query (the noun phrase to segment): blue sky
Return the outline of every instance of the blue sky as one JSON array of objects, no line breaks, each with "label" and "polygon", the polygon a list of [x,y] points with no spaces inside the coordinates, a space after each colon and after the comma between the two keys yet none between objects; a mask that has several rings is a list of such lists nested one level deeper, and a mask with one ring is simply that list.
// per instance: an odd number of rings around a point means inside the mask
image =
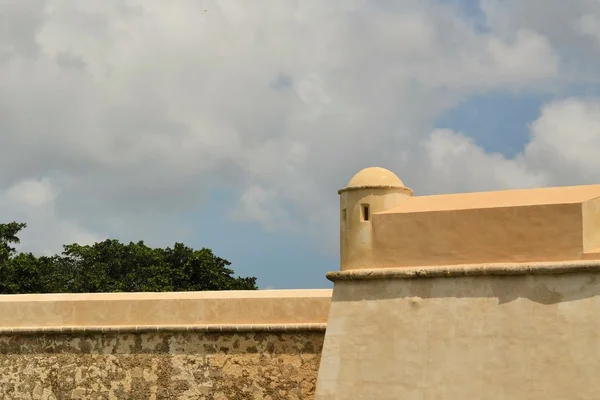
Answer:
[{"label": "blue sky", "polygon": [[524,146],[529,140],[528,125],[538,118],[542,106],[548,101],[550,96],[537,93],[490,92],[480,95],[470,97],[456,108],[441,113],[436,122],[436,128],[449,128],[463,133],[475,139],[476,143],[489,152],[498,152],[508,157],[513,157],[523,150]]},{"label": "blue sky", "polygon": [[337,269],[339,261],[338,257],[328,255],[315,249],[314,244],[301,236],[266,232],[258,223],[233,221],[228,216],[236,201],[235,196],[227,191],[215,191],[200,211],[189,215],[189,220],[196,230],[187,243],[194,248],[209,247],[219,256],[232,262],[231,268],[240,276],[256,276],[260,288],[329,288],[331,283],[325,278],[325,272]]}]

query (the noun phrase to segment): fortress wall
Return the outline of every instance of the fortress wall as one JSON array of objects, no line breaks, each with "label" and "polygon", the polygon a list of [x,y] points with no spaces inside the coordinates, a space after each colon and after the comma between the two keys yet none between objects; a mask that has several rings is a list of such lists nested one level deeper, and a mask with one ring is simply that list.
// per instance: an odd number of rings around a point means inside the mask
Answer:
[{"label": "fortress wall", "polygon": [[[555,261],[582,259],[583,245],[582,223],[589,224],[588,220],[582,217],[582,203],[570,203],[566,204],[549,204],[542,206],[516,206],[419,212],[391,212],[373,215],[373,267],[385,268],[508,262]],[[420,198],[410,199],[417,205]]]},{"label": "fortress wall", "polygon": [[594,198],[583,203],[582,206],[583,232],[583,245],[584,253],[594,258],[600,258],[600,198]]},{"label": "fortress wall", "polygon": [[328,275],[335,283],[327,332],[320,367],[316,399],[392,400],[401,399],[490,400],[503,399],[526,400],[597,399],[600,392],[600,318],[600,262],[588,263],[490,265],[337,272]]},{"label": "fortress wall", "polygon": [[166,293],[30,295],[0,296],[0,399],[129,399],[311,399],[314,395],[317,373],[331,297],[331,290]]}]

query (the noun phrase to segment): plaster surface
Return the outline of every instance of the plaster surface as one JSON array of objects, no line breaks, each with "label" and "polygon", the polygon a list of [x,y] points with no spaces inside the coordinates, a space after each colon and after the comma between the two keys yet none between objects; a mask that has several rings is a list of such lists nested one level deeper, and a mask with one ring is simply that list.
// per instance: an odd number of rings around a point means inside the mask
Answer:
[{"label": "plaster surface", "polygon": [[245,325],[272,325],[323,324],[327,322],[331,290],[274,290],[161,293],[121,293],[85,294],[0,295],[0,330],[13,328],[92,327],[181,326],[224,325],[228,326]]},{"label": "plaster surface", "polygon": [[406,188],[401,179],[394,173],[386,169],[378,167],[370,167],[362,170],[355,174],[350,180],[347,186],[339,191],[339,193],[346,191],[364,188],[366,187],[371,188],[376,187],[399,188],[403,188],[410,192],[410,189]]},{"label": "plaster surface", "polygon": [[596,318],[600,305],[600,269],[596,265],[596,271],[546,274],[432,276],[423,278],[406,276],[402,279],[357,279],[336,281],[320,368],[316,399],[394,400],[399,399],[494,400],[498,399],[531,400],[597,399],[600,388],[597,374],[600,369],[600,319]]},{"label": "plaster surface", "polygon": [[392,172],[371,167],[358,173],[345,188],[340,190],[340,213],[341,259],[340,270],[326,275],[335,283],[316,390],[316,400],[368,399],[521,400],[597,399],[600,391],[600,322],[596,315],[600,305],[600,185],[596,185],[427,196],[415,196]]},{"label": "plaster surface", "polygon": [[538,206],[560,204],[574,204],[583,202],[600,196],[600,184],[595,185],[587,185],[520,189],[480,192],[445,194],[425,196],[415,196],[409,201],[384,212],[390,214],[402,212],[454,211],[481,208],[498,208],[510,206]]},{"label": "plaster surface", "polygon": [[498,263],[505,262],[560,261],[594,259],[600,257],[600,185],[571,186],[425,196],[415,196],[395,174],[382,168],[373,167],[362,170],[353,177],[345,188],[340,189],[340,270],[350,270],[464,264]]},{"label": "plaster surface", "polygon": [[340,269],[345,270],[361,268],[373,265],[373,230],[371,225],[372,215],[394,207],[406,200],[412,195],[412,190],[406,187],[400,179],[393,173],[383,168],[371,167],[362,170],[353,176],[346,187],[339,190],[340,198],[340,244],[341,250]]},{"label": "plaster surface", "polygon": [[596,258],[600,243],[600,185],[581,186],[430,196],[412,197],[387,210],[374,214],[372,223],[371,264],[363,263],[362,268],[381,268],[415,266],[449,265],[453,264],[577,260]]}]

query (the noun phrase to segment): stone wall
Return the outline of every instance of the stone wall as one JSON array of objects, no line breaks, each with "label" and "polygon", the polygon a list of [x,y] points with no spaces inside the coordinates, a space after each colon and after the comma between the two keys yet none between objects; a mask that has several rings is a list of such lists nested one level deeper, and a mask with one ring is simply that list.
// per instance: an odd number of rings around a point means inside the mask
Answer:
[{"label": "stone wall", "polygon": [[0,399],[54,400],[81,399],[89,400],[186,399],[221,399],[226,400],[249,399],[285,400],[314,398],[317,375],[331,296],[331,290],[290,290],[277,291],[178,293],[28,295],[0,296]]},{"label": "stone wall", "polygon": [[313,399],[324,332],[318,329],[310,330],[304,329],[299,331],[263,332],[257,331],[233,332],[197,331],[93,332],[5,334],[0,335],[0,399],[42,399],[46,400],[81,399],[117,399],[121,400],[154,399],[220,399],[224,400],[251,399]]}]

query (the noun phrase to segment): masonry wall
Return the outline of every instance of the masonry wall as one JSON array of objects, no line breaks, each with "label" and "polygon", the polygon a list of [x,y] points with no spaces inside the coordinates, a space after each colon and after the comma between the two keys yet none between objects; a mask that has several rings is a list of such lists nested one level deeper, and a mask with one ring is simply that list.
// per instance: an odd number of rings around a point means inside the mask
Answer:
[{"label": "masonry wall", "polygon": [[[304,291],[212,292],[180,294],[132,294],[0,296],[0,399],[41,399],[46,400],[91,399],[221,399],[226,400],[249,399],[313,399],[331,294],[329,290]],[[126,314],[132,324],[110,324],[105,322],[123,321]],[[176,314],[183,308],[189,312],[179,314],[185,323],[177,324]],[[72,323],[82,317],[86,324]]]},{"label": "masonry wall", "polygon": [[395,400],[399,399],[562,400],[566,399],[597,400],[600,390],[600,262],[586,263],[493,265],[337,272],[328,275],[336,281],[321,361],[316,396],[316,400]]},{"label": "masonry wall", "polygon": [[315,331],[287,332],[164,332],[120,332],[93,333],[0,335],[0,399],[128,399],[219,399],[226,400],[259,399],[313,399],[324,332]]}]

